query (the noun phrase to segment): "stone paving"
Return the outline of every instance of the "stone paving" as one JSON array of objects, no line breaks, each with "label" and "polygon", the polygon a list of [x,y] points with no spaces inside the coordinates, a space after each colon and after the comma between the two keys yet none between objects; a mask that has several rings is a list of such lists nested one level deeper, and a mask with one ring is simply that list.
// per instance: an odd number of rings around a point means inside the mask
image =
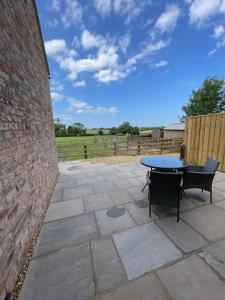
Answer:
[{"label": "stone paving", "polygon": [[209,193],[194,189],[186,191],[181,204],[181,219],[177,224],[174,209],[153,206],[152,220],[148,214],[147,188],[142,194],[141,190],[145,182],[145,174],[147,169],[138,163],[128,163],[109,165],[102,163],[92,164],[88,162],[73,161],[59,164],[61,175],[58,180],[27,274],[23,287],[20,294],[19,300],[56,300],[60,299],[77,300],[93,299],[110,300],[128,299],[133,300],[225,300],[225,174],[218,172],[215,177],[213,191],[213,204],[209,204]]}]

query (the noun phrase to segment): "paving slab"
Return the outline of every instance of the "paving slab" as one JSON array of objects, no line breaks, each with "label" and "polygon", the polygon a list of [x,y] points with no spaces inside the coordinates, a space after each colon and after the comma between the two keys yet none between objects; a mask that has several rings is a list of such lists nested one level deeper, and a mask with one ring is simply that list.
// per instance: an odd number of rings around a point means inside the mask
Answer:
[{"label": "paving slab", "polygon": [[85,197],[84,198],[84,202],[85,208],[87,212],[93,211],[100,210],[111,207],[114,205],[113,202],[108,193],[97,193],[99,194],[95,194]]},{"label": "paving slab", "polygon": [[123,179],[119,178],[115,179],[115,177],[112,181],[114,185],[115,185],[117,189],[120,189],[132,187],[132,184],[127,180],[129,179]]},{"label": "paving slab", "polygon": [[224,191],[225,194],[225,181],[223,180],[224,181],[220,181],[216,182],[213,184],[215,188],[217,188],[223,191]]},{"label": "paving slab", "polygon": [[189,224],[196,230],[206,237],[209,241],[216,241],[224,237],[225,237],[225,211],[219,208],[214,205],[208,205],[206,206],[201,206],[195,209],[185,212],[181,214],[181,218],[183,219]]},{"label": "paving slab", "polygon": [[146,273],[178,258],[182,256],[181,252],[175,247],[172,243],[159,228],[158,226],[153,223],[148,224],[144,225],[113,235],[114,241],[126,271],[128,279],[136,278]]},{"label": "paving slab", "polygon": [[115,291],[104,296],[99,298],[101,300],[128,300],[126,299],[133,300],[170,300],[167,296],[162,286],[157,278],[154,274],[151,274],[127,283],[123,285]]},{"label": "paving slab", "polygon": [[132,197],[135,201],[144,200],[146,200],[148,198],[147,195],[147,187],[142,193],[143,186],[139,185],[140,186],[136,186],[128,188],[126,190]]},{"label": "paving slab", "polygon": [[198,233],[188,225],[181,220],[177,224],[176,217],[168,217],[170,218],[161,219],[157,221],[157,223],[160,227],[169,237],[175,244],[185,252],[187,253],[196,249],[198,249],[208,244],[207,240],[205,239]]},{"label": "paving slab", "polygon": [[[134,222],[125,209],[124,210],[119,216],[110,216],[110,213],[111,209],[107,209],[95,212],[97,223],[99,227],[101,235],[105,235],[122,229],[125,229],[134,226],[135,224]],[[122,208],[123,210],[123,207],[115,207],[119,209]]]},{"label": "paving slab", "polygon": [[82,214],[84,213],[84,207],[83,200],[81,199],[76,199],[76,201],[72,200],[65,201],[53,203],[49,205],[49,206],[44,222],[45,223],[58,220],[61,219],[70,217]]},{"label": "paving slab", "polygon": [[164,286],[165,286],[173,300],[192,300],[196,299],[201,300],[224,300],[225,290],[225,286],[224,282],[219,279],[216,275],[197,255],[193,255],[188,258],[181,261],[175,264],[157,272]]},{"label": "paving slab", "polygon": [[116,189],[116,186],[111,182],[105,180],[102,182],[97,182],[93,184],[93,188],[95,193],[108,192],[112,191]]},{"label": "paving slab", "polygon": [[55,190],[56,192],[62,190],[69,188],[75,187],[74,186],[74,181],[71,179],[70,179],[66,181],[61,181],[56,184]]},{"label": "paving slab", "polygon": [[97,279],[97,288],[98,292],[104,292],[113,288],[127,281],[126,275],[119,258],[117,254],[113,243],[111,238],[104,238],[91,242],[95,274]]},{"label": "paving slab", "polygon": [[29,267],[19,298],[19,300],[60,300],[64,299],[73,300],[86,300],[95,294],[94,284],[91,266],[91,258],[88,243],[74,248],[64,249],[57,252],[32,260]]},{"label": "paving slab", "polygon": [[151,218],[149,218],[149,207],[146,202],[147,201],[140,200],[142,201],[136,201],[133,203],[126,204],[125,206],[129,213],[138,225],[143,224],[151,222],[154,220],[158,219],[157,215],[153,212],[152,213]]},{"label": "paving slab", "polygon": [[225,210],[225,200],[221,201],[220,201],[216,203],[215,204],[215,205]]},{"label": "paving slab", "polygon": [[93,214],[85,214],[67,219],[63,219],[59,221],[47,223],[43,226],[38,240],[36,250],[35,248],[34,256],[38,256],[46,254],[50,252],[58,250],[63,247],[74,246],[91,239],[97,237],[97,229],[94,216]]},{"label": "paving slab", "polygon": [[112,200],[115,205],[120,205],[126,203],[133,202],[134,200],[130,194],[125,190],[123,189],[119,189],[121,190],[117,190],[110,192],[109,193],[109,194]]},{"label": "paving slab", "polygon": [[[194,203],[198,205],[198,206],[203,205],[210,203],[210,193],[206,191],[203,191],[202,193],[201,189],[188,189],[190,190],[185,190],[185,196]],[[224,196],[224,197],[216,192],[213,192],[213,202],[215,202],[220,201],[224,199],[225,195]]]},{"label": "paving slab", "polygon": [[55,202],[59,202],[63,200],[63,190],[59,190],[61,191],[54,191],[53,194],[51,201],[51,203]]},{"label": "paving slab", "polygon": [[224,241],[220,241],[203,249],[199,254],[205,261],[221,275],[225,280],[225,241],[223,240]]},{"label": "paving slab", "polygon": [[91,186],[79,186],[79,187],[67,189],[64,190],[63,197],[63,201],[75,199],[84,197],[90,195],[92,195],[94,192]]}]

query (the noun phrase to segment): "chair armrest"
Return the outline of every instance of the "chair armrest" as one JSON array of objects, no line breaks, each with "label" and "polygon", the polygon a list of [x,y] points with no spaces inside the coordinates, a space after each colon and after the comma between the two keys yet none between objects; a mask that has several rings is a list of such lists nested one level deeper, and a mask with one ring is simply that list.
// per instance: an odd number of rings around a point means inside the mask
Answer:
[{"label": "chair armrest", "polygon": [[190,172],[190,171],[203,172],[204,170],[204,166],[198,165],[192,165],[188,166],[185,170],[185,171]]}]

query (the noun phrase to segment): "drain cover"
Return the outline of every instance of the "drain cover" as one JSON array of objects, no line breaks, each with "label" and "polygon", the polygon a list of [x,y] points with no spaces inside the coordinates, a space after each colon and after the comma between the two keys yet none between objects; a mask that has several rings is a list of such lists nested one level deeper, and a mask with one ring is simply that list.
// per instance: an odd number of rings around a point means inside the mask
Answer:
[{"label": "drain cover", "polygon": [[107,215],[110,217],[114,218],[124,215],[125,211],[125,208],[121,207],[115,207],[111,208],[109,211],[108,209]]}]

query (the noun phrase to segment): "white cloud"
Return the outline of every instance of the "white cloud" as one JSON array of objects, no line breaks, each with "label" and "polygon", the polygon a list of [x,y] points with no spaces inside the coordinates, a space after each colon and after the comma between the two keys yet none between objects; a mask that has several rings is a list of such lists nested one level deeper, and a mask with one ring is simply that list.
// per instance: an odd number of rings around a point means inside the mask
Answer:
[{"label": "white cloud", "polygon": [[64,99],[64,95],[61,94],[57,92],[51,92],[51,97],[52,101],[56,102],[61,101]]},{"label": "white cloud", "polygon": [[52,0],[51,6],[50,9],[55,11],[58,12],[60,11],[61,7],[61,0]]},{"label": "white cloud", "polygon": [[67,111],[74,111],[79,114],[84,113],[104,114],[113,114],[118,113],[118,108],[114,106],[110,107],[108,107],[97,105],[94,106],[87,103],[86,101],[80,100],[73,98],[68,98],[69,106],[67,109]]},{"label": "white cloud", "polygon": [[225,27],[223,25],[219,25],[215,27],[214,30],[213,36],[215,39],[219,39],[225,32]]},{"label": "white cloud", "polygon": [[106,45],[106,41],[102,36],[98,35],[95,35],[91,33],[87,30],[84,30],[81,36],[81,43],[84,49],[97,48],[101,48]]},{"label": "white cloud", "polygon": [[127,53],[127,50],[131,42],[131,35],[129,34],[125,34],[124,36],[119,39],[119,45],[124,55],[125,54]]},{"label": "white cloud", "polygon": [[52,56],[53,56],[62,52],[66,50],[66,44],[65,40],[61,39],[52,39],[54,40],[46,41],[45,43],[45,47],[47,55]]},{"label": "white cloud", "polygon": [[153,67],[157,69],[158,68],[160,68],[168,65],[169,64],[168,61],[162,60],[152,65]]},{"label": "white cloud", "polygon": [[203,25],[206,21],[208,21],[213,17],[221,13],[225,13],[225,1],[223,0],[194,0],[191,4],[189,10],[189,15],[191,23],[195,24],[199,26]]},{"label": "white cloud", "polygon": [[51,90],[53,92],[62,92],[64,89],[63,85],[58,80],[52,79],[50,80]]},{"label": "white cloud", "polygon": [[224,35],[221,40],[216,43],[216,47],[211,51],[208,53],[208,56],[212,56],[213,55],[220,49],[224,47],[225,47],[225,35]]},{"label": "white cloud", "polygon": [[73,86],[76,87],[85,87],[86,86],[86,82],[83,80],[81,81],[77,81],[73,83]]},{"label": "white cloud", "polygon": [[97,11],[99,12],[102,17],[104,17],[110,13],[112,4],[111,1],[112,0],[94,0],[94,4]]},{"label": "white cloud", "polygon": [[51,20],[50,20],[47,22],[48,26],[52,28],[56,28],[58,24],[58,20],[55,18]]},{"label": "white cloud", "polygon": [[65,0],[66,7],[61,19],[63,24],[64,24],[64,27],[67,28],[73,25],[81,25],[82,23],[82,19],[83,11],[82,7],[78,2],[77,0]]},{"label": "white cloud", "polygon": [[140,15],[143,10],[148,6],[152,4],[150,0],[144,0],[140,1],[134,0],[94,0],[94,4],[95,8],[99,14],[103,17],[109,16],[108,15],[112,12],[113,12],[118,15],[125,17],[124,21],[126,25],[127,24],[128,24],[133,20]]},{"label": "white cloud", "polygon": [[178,6],[174,4],[170,4],[172,5],[167,5],[165,12],[163,12],[157,20],[155,24],[155,28],[159,30],[160,30],[161,33],[170,32],[174,30],[176,26],[178,19],[179,18],[181,13],[180,10]]},{"label": "white cloud", "polygon": [[96,80],[103,83],[108,83],[113,81],[117,81],[126,77],[129,73],[129,69],[125,70],[121,70],[111,69],[105,69],[101,70],[94,75],[94,78],[98,79]]}]

